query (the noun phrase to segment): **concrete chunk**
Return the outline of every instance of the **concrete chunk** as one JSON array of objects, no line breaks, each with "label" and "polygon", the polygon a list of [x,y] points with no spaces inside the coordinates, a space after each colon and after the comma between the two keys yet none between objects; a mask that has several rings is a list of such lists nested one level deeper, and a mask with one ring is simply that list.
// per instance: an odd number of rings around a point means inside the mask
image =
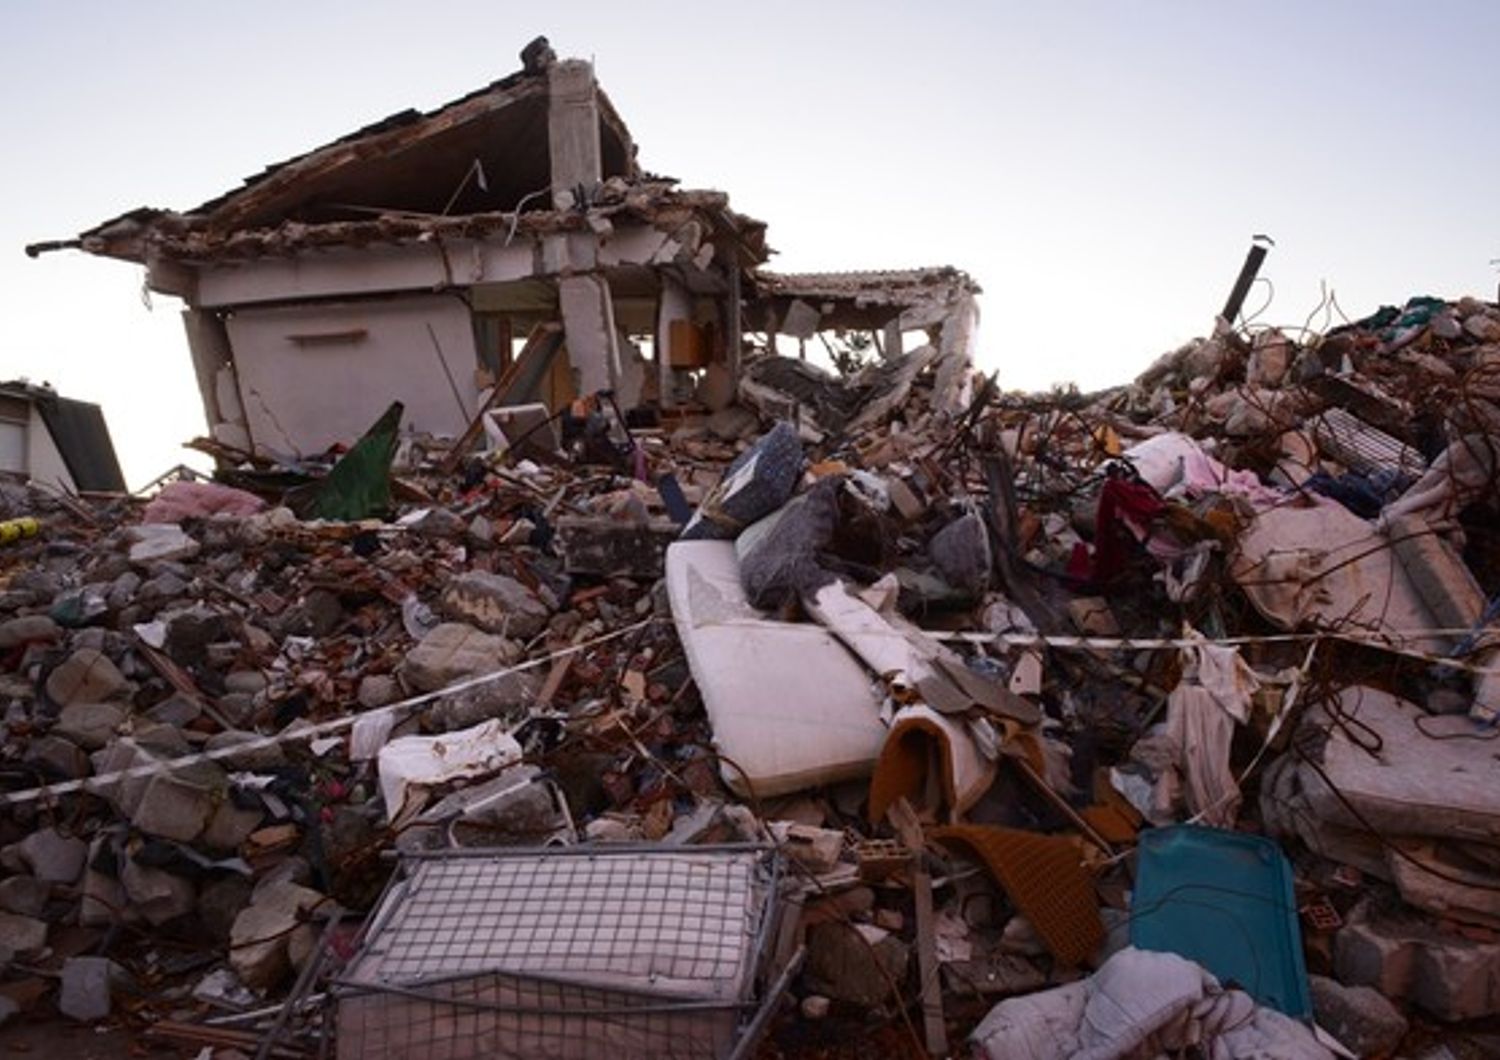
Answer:
[{"label": "concrete chunk", "polygon": [[117,966],[105,957],[70,957],[63,965],[58,1009],[63,1015],[78,1021],[89,1022],[106,1018],[111,1011],[111,980],[118,972]]},{"label": "concrete chunk", "polygon": [[54,728],[55,732],[87,751],[100,750],[109,742],[116,729],[125,719],[126,713],[122,707],[112,703],[99,703],[82,702],[70,704],[63,709]]},{"label": "concrete chunk", "polygon": [[1408,1022],[1387,998],[1369,986],[1346,986],[1334,980],[1319,976],[1311,976],[1309,981],[1316,1022],[1358,1056],[1392,1055],[1408,1031]]},{"label": "concrete chunk", "polygon": [[61,628],[47,615],[29,615],[13,618],[0,624],[0,650],[7,650],[31,642],[55,642],[61,634]]},{"label": "concrete chunk", "polygon": [[46,882],[31,876],[12,876],[0,881],[0,910],[17,915],[29,917],[40,917],[50,896],[51,886]]},{"label": "concrete chunk", "polygon": [[496,671],[518,659],[521,650],[515,643],[504,638],[488,634],[463,623],[444,623],[432,630],[407,655],[401,668],[406,681],[419,691],[434,691],[466,678]]},{"label": "concrete chunk", "polygon": [[144,524],[130,528],[129,535],[132,542],[128,553],[130,562],[142,565],[166,561],[172,561],[193,558],[200,550],[200,544],[174,524]]},{"label": "concrete chunk", "polygon": [[256,990],[265,990],[277,985],[291,970],[290,937],[303,921],[303,916],[325,904],[324,896],[313,890],[288,882],[275,882],[257,889],[250,905],[235,918],[230,934],[230,966],[246,986]]},{"label": "concrete chunk", "polygon": [[215,789],[194,782],[182,773],[159,773],[149,779],[131,816],[132,824],[149,834],[182,842],[191,842],[200,836],[213,818],[220,797]]},{"label": "concrete chunk", "polygon": [[1372,987],[1386,997],[1416,1004],[1440,1020],[1460,1021],[1500,1014],[1500,943],[1481,942],[1435,930],[1430,920],[1374,913],[1364,904],[1351,913],[1348,924],[1335,936],[1335,973],[1344,984]]},{"label": "concrete chunk", "polygon": [[78,880],[83,870],[88,850],[87,844],[81,839],[63,835],[55,829],[49,828],[30,834],[17,845],[21,858],[29,866],[32,875],[45,882],[71,885]]},{"label": "concrete chunk", "polygon": [[441,605],[445,614],[487,632],[525,639],[534,636],[544,628],[551,612],[549,608],[521,583],[509,577],[472,570],[452,580],[443,595]]},{"label": "concrete chunk", "polygon": [[39,919],[0,911],[0,949],[21,957],[36,955],[46,948],[47,936],[47,924]]},{"label": "concrete chunk", "polygon": [[128,857],[122,866],[120,882],[131,905],[131,911],[137,913],[153,925],[160,925],[191,913],[195,905],[196,889],[191,881],[159,869],[141,865]]},{"label": "concrete chunk", "polygon": [[128,682],[111,660],[96,648],[80,648],[49,673],[45,687],[48,698],[63,708],[76,703],[99,703],[113,698],[128,689]]}]

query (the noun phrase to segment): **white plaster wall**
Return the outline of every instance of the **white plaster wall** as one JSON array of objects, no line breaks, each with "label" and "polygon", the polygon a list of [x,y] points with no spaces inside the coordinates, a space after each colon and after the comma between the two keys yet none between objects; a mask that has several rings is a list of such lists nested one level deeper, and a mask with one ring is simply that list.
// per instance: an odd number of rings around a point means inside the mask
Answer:
[{"label": "white plaster wall", "polygon": [[[455,296],[413,295],[377,302],[240,310],[228,318],[227,327],[251,438],[261,450],[307,454],[319,452],[336,442],[353,443],[395,399],[405,403],[404,428],[457,436],[477,409],[478,395],[474,377],[476,354],[469,309]],[[364,339],[326,344],[298,344],[289,336],[327,333],[366,330]],[[431,326],[463,403],[461,408],[439,363],[427,325]]]},{"label": "white plaster wall", "polygon": [[76,492],[76,485],[37,408],[32,405],[28,423],[27,454],[28,472],[32,479],[53,486],[61,486]]}]

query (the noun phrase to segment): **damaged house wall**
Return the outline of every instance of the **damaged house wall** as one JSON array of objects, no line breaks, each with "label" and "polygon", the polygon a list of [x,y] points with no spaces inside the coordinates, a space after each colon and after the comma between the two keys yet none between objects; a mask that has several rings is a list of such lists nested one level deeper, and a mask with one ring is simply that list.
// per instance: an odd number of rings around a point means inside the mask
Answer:
[{"label": "damaged house wall", "polygon": [[475,343],[470,311],[463,301],[448,294],[375,301],[239,310],[228,317],[227,331],[235,356],[239,390],[251,438],[272,450],[314,453],[357,436],[395,399],[406,405],[407,422],[414,430],[449,436],[461,433],[478,401]]}]

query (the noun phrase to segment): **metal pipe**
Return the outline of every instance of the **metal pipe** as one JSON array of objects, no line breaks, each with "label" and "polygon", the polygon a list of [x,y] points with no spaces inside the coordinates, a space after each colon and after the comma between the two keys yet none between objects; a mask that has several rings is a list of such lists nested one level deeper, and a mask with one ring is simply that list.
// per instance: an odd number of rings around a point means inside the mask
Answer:
[{"label": "metal pipe", "polygon": [[1248,251],[1244,262],[1226,303],[1220,315],[1227,323],[1232,324],[1239,315],[1249,291],[1255,280],[1268,252],[1268,247],[1259,241],[1268,237],[1257,236]]}]

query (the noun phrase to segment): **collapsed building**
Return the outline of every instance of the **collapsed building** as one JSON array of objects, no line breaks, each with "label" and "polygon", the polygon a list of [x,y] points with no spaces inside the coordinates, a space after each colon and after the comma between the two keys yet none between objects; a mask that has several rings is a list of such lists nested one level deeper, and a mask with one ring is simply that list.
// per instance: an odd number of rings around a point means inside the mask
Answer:
[{"label": "collapsed building", "polygon": [[[976,287],[956,270],[778,276],[721,251],[711,224],[684,242],[626,203],[644,180],[621,171],[591,197],[564,185],[544,207],[466,215],[467,235],[444,233],[447,199],[370,219],[289,220],[236,234],[195,214],[123,221],[116,247],[180,279],[217,441],[215,482],[170,481],[153,497],[71,497],[0,483],[0,515],[34,515],[41,533],[0,553],[0,664],[7,722],[0,768],[0,1004],[44,1025],[57,1014],[221,1056],[535,1056],[836,1057],[970,1054],[996,1060],[1054,1057],[1483,1055],[1500,1011],[1500,762],[1496,755],[1500,305],[1419,297],[1319,332],[1252,328],[1238,317],[1257,250],[1211,335],[1166,354],[1132,382],[1093,394],[1007,394],[972,370]],[[250,417],[245,380],[273,346],[240,343],[238,315],[335,314],[288,372],[368,340],[405,301],[437,298],[464,310],[382,368],[381,389],[343,434]],[[202,291],[228,277],[316,281],[325,258],[348,276],[388,259],[446,269],[454,246],[502,251],[526,232],[532,301],[493,326],[456,292],[381,289],[208,310]],[[622,396],[608,446],[580,434],[477,435],[485,413],[532,401],[537,424],[602,391]],[[429,444],[398,446],[403,404],[450,385],[436,352],[467,335],[476,389],[420,423]],[[864,333],[875,359],[838,379],[778,346]],[[605,246],[629,228],[673,258],[625,267]],[[550,101],[557,64],[537,59],[504,90]],[[656,364],[632,383],[628,319],[643,324]],[[315,449],[339,443],[337,460],[287,458],[266,426]],[[194,265],[184,249],[240,240],[240,259]],[[487,335],[508,335],[513,360],[479,364]],[[591,267],[548,268],[578,236]],[[629,278],[659,285],[629,317]],[[366,382],[341,366],[340,402]],[[311,231],[337,235],[324,251],[299,243]],[[449,196],[470,195],[460,157]],[[221,357],[198,344],[218,326]]]},{"label": "collapsed building", "polygon": [[610,390],[623,408],[727,404],[753,352],[774,350],[777,334],[805,342],[824,330],[853,329],[874,333],[883,358],[934,335],[946,352],[969,356],[977,286],[956,270],[785,276],[761,269],[769,256],[764,223],[733,211],[723,192],[686,189],[642,169],[628,128],[584,60],[557,60],[541,38],[523,53],[523,70],[426,113],[404,111],[264,171],[237,188],[184,212],[141,208],[95,226],[74,239],[33,245],[27,252],[72,248],[145,266],[149,289],[182,298],[188,342],[212,438],[229,452],[309,456],[356,435],[394,399],[403,402],[410,431],[442,436],[459,435],[481,406],[541,402],[554,412],[576,398]]}]

